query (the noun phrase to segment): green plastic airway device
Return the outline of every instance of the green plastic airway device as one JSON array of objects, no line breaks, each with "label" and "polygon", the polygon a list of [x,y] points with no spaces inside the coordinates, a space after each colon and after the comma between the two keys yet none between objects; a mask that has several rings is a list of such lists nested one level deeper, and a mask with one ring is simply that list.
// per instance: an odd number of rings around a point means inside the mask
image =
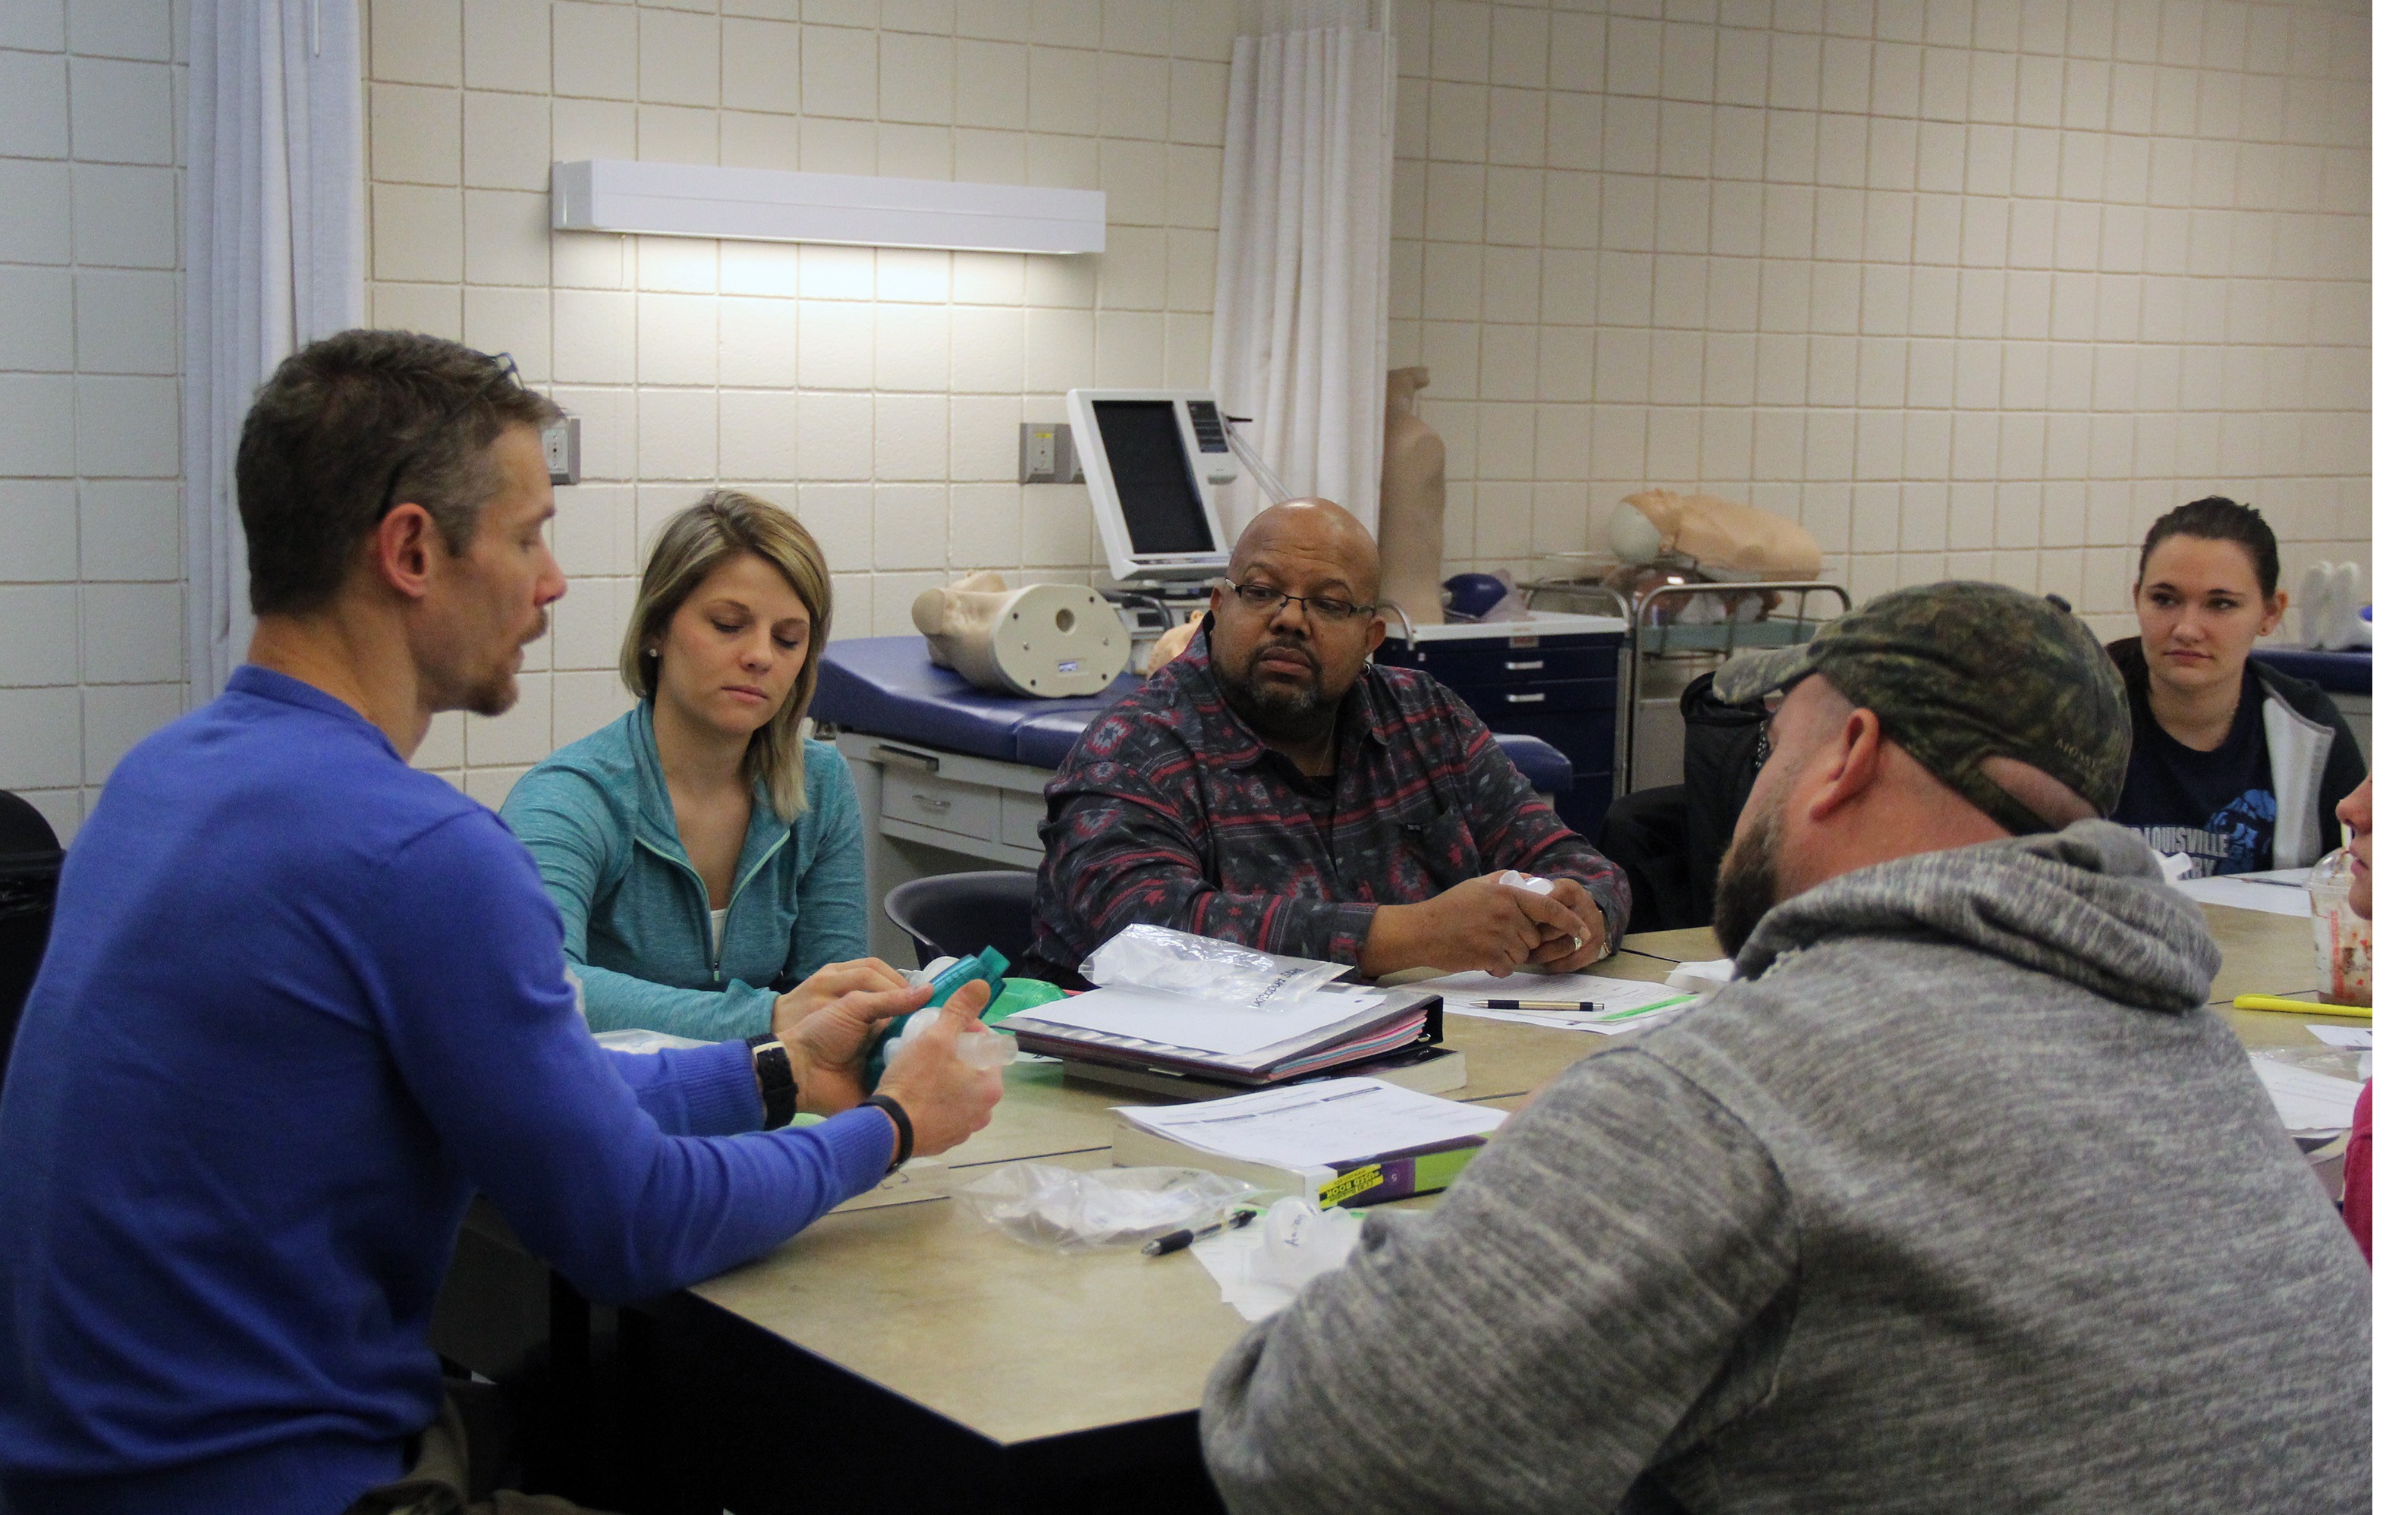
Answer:
[{"label": "green plastic airway device", "polygon": [[929,1006],[942,1008],[959,989],[975,979],[985,979],[989,989],[988,1003],[993,1004],[1001,996],[1004,975],[1010,963],[998,951],[990,946],[982,949],[976,956],[959,959],[932,981]]},{"label": "green plastic airway device", "polygon": [[[933,979],[927,1007],[941,1008],[960,988],[974,980],[984,979],[989,989],[988,1007],[996,1007],[1004,993],[1004,974],[1010,961],[990,945],[974,956],[962,957]],[[888,1022],[868,1061],[872,1081],[883,1071],[886,1061],[909,1017],[898,1016]]]}]

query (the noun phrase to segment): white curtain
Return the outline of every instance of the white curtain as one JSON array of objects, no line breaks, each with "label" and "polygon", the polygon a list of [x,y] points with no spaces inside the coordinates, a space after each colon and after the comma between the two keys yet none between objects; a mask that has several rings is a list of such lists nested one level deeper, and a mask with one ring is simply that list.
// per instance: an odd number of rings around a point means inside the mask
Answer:
[{"label": "white curtain", "polygon": [[297,346],[365,322],[365,236],[360,27],[355,0],[190,0],[184,222],[183,463],[190,700],[196,705],[214,696],[245,654],[251,630],[246,552],[234,496],[233,462],[241,422],[258,384]]},{"label": "white curtain", "polygon": [[[1386,365],[1390,215],[1394,150],[1395,43],[1369,0],[1264,0],[1262,35],[1237,38],[1230,79],[1211,353],[1211,383],[1228,414],[1254,418],[1245,432],[1271,470],[1293,492],[1333,499],[1376,529]],[[1236,489],[1230,526],[1239,527],[1267,503],[1250,482]]]}]

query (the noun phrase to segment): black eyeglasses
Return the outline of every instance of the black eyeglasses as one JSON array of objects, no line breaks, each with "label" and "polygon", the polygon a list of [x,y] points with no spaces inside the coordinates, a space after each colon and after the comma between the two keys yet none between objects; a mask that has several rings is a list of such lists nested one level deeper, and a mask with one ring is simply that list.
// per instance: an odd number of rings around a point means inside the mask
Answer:
[{"label": "black eyeglasses", "polygon": [[1372,612],[1377,607],[1361,605],[1339,597],[1287,594],[1276,587],[1259,583],[1238,583],[1224,578],[1223,581],[1250,613],[1267,617],[1275,614],[1290,601],[1303,604],[1311,620],[1326,623],[1340,623]]},{"label": "black eyeglasses", "polygon": [[391,470],[373,521],[380,523],[395,507],[397,486],[408,468],[419,459],[427,448],[454,423],[502,384],[517,385],[520,373],[511,353],[477,354],[496,366],[494,370],[477,389],[433,424],[423,430]]}]

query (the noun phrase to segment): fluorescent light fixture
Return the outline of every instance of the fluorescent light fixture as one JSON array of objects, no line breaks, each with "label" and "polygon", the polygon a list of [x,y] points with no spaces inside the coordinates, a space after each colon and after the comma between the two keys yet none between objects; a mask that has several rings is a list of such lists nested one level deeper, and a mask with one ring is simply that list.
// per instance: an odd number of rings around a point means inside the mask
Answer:
[{"label": "fluorescent light fixture", "polygon": [[1095,191],[603,160],[553,163],[552,202],[553,229],[818,243],[1059,254],[1105,251],[1105,193]]}]

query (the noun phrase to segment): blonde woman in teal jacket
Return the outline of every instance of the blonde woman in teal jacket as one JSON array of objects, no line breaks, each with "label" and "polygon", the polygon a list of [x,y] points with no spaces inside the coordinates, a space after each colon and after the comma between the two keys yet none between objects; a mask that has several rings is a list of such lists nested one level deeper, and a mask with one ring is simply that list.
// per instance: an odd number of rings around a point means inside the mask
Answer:
[{"label": "blonde woman in teal jacket", "polygon": [[781,997],[797,1012],[853,989],[901,987],[901,975],[866,954],[867,927],[862,822],[845,763],[833,749],[800,735],[831,621],[830,579],[819,547],[793,516],[751,495],[719,490],[667,522],[647,565],[623,651],[621,673],[640,702],[629,714],[554,753],[518,780],[500,814],[533,854],[564,922],[566,950],[594,1030],[643,1028],[716,1041],[767,1034]]}]

